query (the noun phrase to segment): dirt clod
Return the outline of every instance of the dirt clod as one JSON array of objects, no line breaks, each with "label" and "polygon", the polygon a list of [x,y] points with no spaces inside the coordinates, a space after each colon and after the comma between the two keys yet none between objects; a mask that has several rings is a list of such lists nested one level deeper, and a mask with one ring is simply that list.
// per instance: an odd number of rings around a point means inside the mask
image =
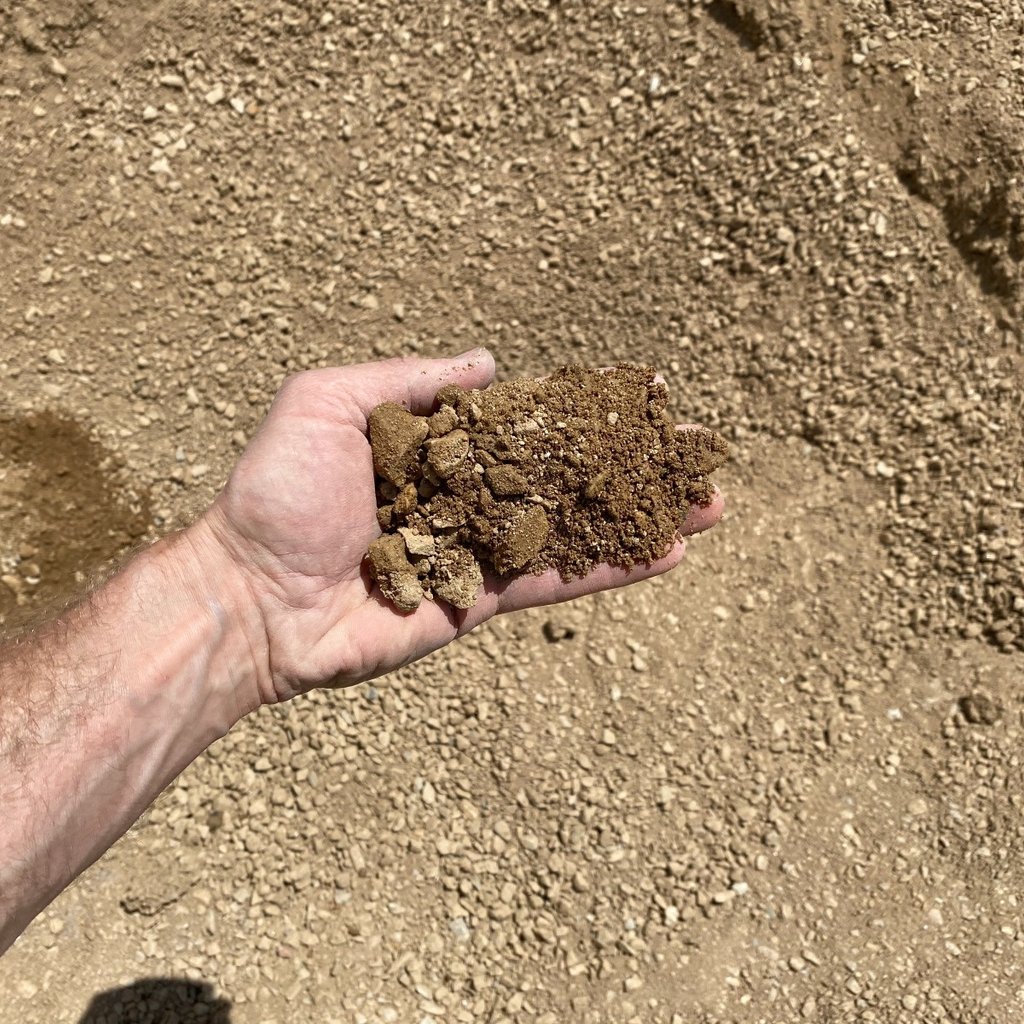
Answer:
[{"label": "dirt clod", "polygon": [[407,527],[401,527],[398,532],[402,535],[407,550],[410,556],[429,556],[435,553],[436,546],[434,538],[429,534],[419,533]]},{"label": "dirt clod", "polygon": [[495,497],[511,497],[525,495],[529,490],[529,482],[523,474],[513,466],[505,465],[498,465],[486,469],[484,475],[486,483]]},{"label": "dirt clod", "polygon": [[428,419],[431,437],[440,437],[453,431],[458,424],[458,415],[452,406],[444,405]]},{"label": "dirt clod", "polygon": [[[429,418],[418,418],[393,405],[382,406],[371,414],[370,436],[375,466],[385,479],[380,488],[383,500],[378,520],[383,530],[398,529],[409,555],[435,559],[426,567],[399,562],[388,547],[387,563],[370,552],[377,572],[385,571],[390,590],[399,589],[398,573],[408,576],[400,585],[407,592],[418,577],[426,591],[465,608],[469,591],[482,581],[481,565],[503,575],[555,568],[566,581],[605,563],[624,568],[654,561],[668,550],[692,504],[706,504],[714,493],[708,477],[726,459],[727,445],[719,435],[700,429],[678,430],[666,413],[667,391],[649,368],[624,365],[606,373],[569,365],[543,380],[517,379],[478,392],[447,386],[438,397],[442,407]],[[387,487],[402,482],[404,488],[395,496]]]},{"label": "dirt clod", "polygon": [[454,430],[449,433],[430,442],[427,447],[427,471],[432,470],[439,480],[445,480],[457,472],[468,456],[470,449],[470,438],[464,430]]},{"label": "dirt clod", "polygon": [[413,415],[399,405],[392,403],[384,403],[374,409],[369,418],[369,427],[374,460],[374,469],[385,480],[399,487],[407,482],[415,466],[419,446],[428,435],[427,421]]},{"label": "dirt clod", "polygon": [[531,564],[541,552],[550,533],[550,522],[543,509],[535,505],[518,511],[510,522],[493,534],[493,565],[502,576],[525,568]]},{"label": "dirt clod", "polygon": [[469,549],[456,545],[442,551],[433,568],[433,591],[435,596],[457,608],[464,609],[471,607],[476,601],[480,586],[483,584],[483,575],[479,564]]},{"label": "dirt clod", "polygon": [[960,710],[968,723],[978,725],[993,725],[1002,717],[1002,709],[998,702],[987,695],[982,693],[972,693],[961,698],[959,702]]},{"label": "dirt clod", "polygon": [[422,600],[423,595],[415,568],[409,561],[406,552],[406,542],[400,534],[384,534],[371,543],[369,551],[371,571],[383,595],[402,611],[411,611],[418,607]]}]

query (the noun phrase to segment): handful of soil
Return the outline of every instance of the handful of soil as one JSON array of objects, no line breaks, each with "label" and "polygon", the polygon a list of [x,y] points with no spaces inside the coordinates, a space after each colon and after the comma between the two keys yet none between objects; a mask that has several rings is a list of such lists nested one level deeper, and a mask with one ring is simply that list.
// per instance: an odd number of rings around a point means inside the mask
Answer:
[{"label": "handful of soil", "polygon": [[707,477],[727,459],[728,443],[708,429],[678,430],[666,412],[668,393],[650,368],[623,365],[606,372],[567,365],[544,380],[518,379],[474,391],[447,385],[437,395],[438,410],[430,417],[419,417],[390,402],[376,407],[369,417],[370,440],[378,483],[378,521],[383,534],[369,546],[370,567],[383,595],[401,610],[415,610],[425,595],[464,609],[475,604],[485,568],[507,577],[556,568],[564,581],[583,575],[603,562],[624,569],[655,561],[668,552],[692,504],[708,505],[714,491]]}]

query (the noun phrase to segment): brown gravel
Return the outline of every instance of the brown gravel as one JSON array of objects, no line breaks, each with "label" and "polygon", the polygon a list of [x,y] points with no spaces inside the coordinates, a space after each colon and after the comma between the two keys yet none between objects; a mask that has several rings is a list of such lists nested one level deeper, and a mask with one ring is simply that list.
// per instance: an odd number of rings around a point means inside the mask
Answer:
[{"label": "brown gravel", "polygon": [[[35,609],[38,591],[64,592],[142,529],[159,534],[209,502],[286,374],[359,359],[491,347],[502,379],[545,374],[563,363],[656,365],[668,380],[670,413],[728,435],[734,454],[716,478],[728,498],[727,522],[691,544],[686,566],[658,582],[500,621],[385,681],[262,712],[192,765],[135,830],[55,903],[0,964],[5,1017],[26,1024],[79,1021],[95,995],[106,1019],[157,1019],[167,1006],[142,979],[191,978],[191,1017],[255,1024],[298,1020],[421,1024],[778,1024],[1000,1024],[1021,1019],[1020,797],[1024,789],[1024,461],[1021,198],[1024,6],[1019,0],[726,0],[636,3],[454,0],[450,3],[139,0],[27,0],[0,6],[0,498],[0,603],[0,616]],[[48,443],[24,446],[27,420],[51,414]]]}]

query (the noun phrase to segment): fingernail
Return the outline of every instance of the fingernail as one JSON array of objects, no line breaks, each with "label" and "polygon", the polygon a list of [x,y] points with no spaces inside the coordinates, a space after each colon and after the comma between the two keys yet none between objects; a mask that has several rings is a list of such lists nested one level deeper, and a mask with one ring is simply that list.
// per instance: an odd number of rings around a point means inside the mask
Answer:
[{"label": "fingernail", "polygon": [[455,357],[456,361],[463,362],[467,362],[480,359],[485,357],[489,354],[487,348],[483,347],[478,347],[467,351]]}]

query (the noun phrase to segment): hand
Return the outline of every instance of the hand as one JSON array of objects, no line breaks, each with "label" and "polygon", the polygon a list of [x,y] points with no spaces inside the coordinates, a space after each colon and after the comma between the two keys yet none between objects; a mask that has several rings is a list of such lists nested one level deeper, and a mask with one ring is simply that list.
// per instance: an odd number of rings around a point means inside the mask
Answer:
[{"label": "hand", "polygon": [[[378,403],[392,400],[418,414],[429,413],[437,390],[446,383],[481,389],[494,379],[494,362],[487,350],[479,349],[453,359],[410,358],[305,372],[287,380],[214,505],[195,526],[211,535],[256,605],[265,637],[256,647],[267,652],[270,665],[260,667],[261,702],[280,701],[321,684],[349,684],[372,678],[422,657],[462,636],[495,614],[560,601],[633,582],[665,572],[682,561],[686,544],[681,539],[661,561],[626,572],[603,565],[584,578],[563,584],[556,571],[508,580],[487,578],[477,605],[463,612],[426,599],[414,613],[398,614],[371,582],[363,562],[369,544],[378,534],[374,475],[366,418]],[[718,494],[711,507],[694,509],[681,532],[691,534],[714,526],[723,511]]]}]

